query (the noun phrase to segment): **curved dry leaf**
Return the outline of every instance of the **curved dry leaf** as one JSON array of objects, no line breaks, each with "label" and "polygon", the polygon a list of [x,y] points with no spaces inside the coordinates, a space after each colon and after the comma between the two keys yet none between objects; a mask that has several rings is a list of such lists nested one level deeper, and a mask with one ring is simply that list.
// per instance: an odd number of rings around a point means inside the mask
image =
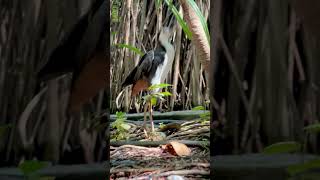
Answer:
[{"label": "curved dry leaf", "polygon": [[20,135],[20,137],[24,147],[27,147],[28,145],[28,144],[32,143],[33,139],[28,139],[26,130],[27,128],[27,122],[37,104],[40,102],[42,96],[46,91],[48,87],[47,86],[41,90],[37,95],[33,97],[33,99],[29,102],[24,110],[21,115],[18,121],[18,131]]},{"label": "curved dry leaf", "polygon": [[191,154],[191,150],[184,144],[180,143],[176,141],[171,141],[170,144],[176,155],[181,156],[189,156]]}]

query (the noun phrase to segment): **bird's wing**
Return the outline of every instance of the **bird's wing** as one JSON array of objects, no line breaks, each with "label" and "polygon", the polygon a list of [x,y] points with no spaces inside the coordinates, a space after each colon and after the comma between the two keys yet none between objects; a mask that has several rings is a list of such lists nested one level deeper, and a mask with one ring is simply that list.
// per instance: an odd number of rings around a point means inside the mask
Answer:
[{"label": "bird's wing", "polygon": [[[99,38],[103,30],[106,35],[105,29],[107,29],[106,24],[108,20],[107,15],[106,4],[107,4],[105,0],[96,0],[92,5],[89,11],[85,14],[73,25],[71,29],[63,38],[59,43],[56,48],[51,51],[46,64],[41,65],[37,73],[37,76],[40,81],[44,81],[61,75],[72,71],[80,69],[87,61],[88,57],[94,56],[92,53],[96,47],[104,47],[98,44],[104,40],[107,41],[106,38]],[[98,30],[101,33],[97,33]],[[103,1],[105,3],[102,5]]]},{"label": "bird's wing", "polygon": [[42,67],[37,71],[37,76],[39,80],[44,81],[61,75],[66,73],[71,72],[74,70],[76,63],[75,57],[76,51],[82,37],[85,32],[86,28],[88,25],[88,14],[84,14],[79,20],[72,28],[63,38],[59,43],[56,48],[52,50],[49,56],[48,61],[43,65],[39,65]]},{"label": "bird's wing", "polygon": [[105,51],[106,53],[107,37],[107,26],[109,19],[107,12],[107,1],[103,0],[96,0],[88,14],[88,25],[85,31],[77,49],[76,59],[78,62],[78,67],[76,68],[80,69],[87,64],[90,59],[94,57],[96,52],[99,51]]},{"label": "bird's wing", "polygon": [[156,70],[161,63],[163,63],[164,57],[164,53],[161,53],[153,51],[149,51],[141,58],[138,64],[129,74],[126,78],[122,85],[122,88],[131,84],[133,84],[137,82],[139,80],[144,80],[148,82],[150,84],[152,77],[153,77]]},{"label": "bird's wing", "polygon": [[107,15],[107,7],[108,1],[102,0],[96,0],[91,9],[91,13],[89,13],[88,18],[88,26],[80,42],[79,46],[77,50],[76,59],[78,61],[77,66],[73,74],[72,84],[69,102],[69,112],[74,112],[79,111],[82,105],[87,102],[98,93],[101,89],[105,88],[108,83],[109,79],[107,75],[109,59],[107,57],[107,43],[108,45],[107,36],[108,38],[107,30],[108,30],[107,26],[109,18]]},{"label": "bird's wing", "polygon": [[144,77],[148,77],[151,69],[154,58],[154,51],[149,51],[142,57],[137,67],[137,70],[135,74],[134,79],[136,81]]},{"label": "bird's wing", "polygon": [[[122,88],[126,87],[127,86],[136,82],[141,76],[143,71],[147,70],[149,65],[152,60],[153,56],[152,58],[153,51],[148,51],[150,52],[145,53],[140,60],[138,64],[129,74],[125,79],[125,80],[122,84]],[[144,70],[143,68],[144,66]]]}]

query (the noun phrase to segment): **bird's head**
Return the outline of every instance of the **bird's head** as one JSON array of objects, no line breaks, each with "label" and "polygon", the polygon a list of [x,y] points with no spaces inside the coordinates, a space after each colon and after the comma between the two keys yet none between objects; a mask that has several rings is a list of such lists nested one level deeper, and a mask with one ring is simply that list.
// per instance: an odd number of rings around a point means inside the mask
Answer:
[{"label": "bird's head", "polygon": [[163,27],[163,28],[160,33],[159,40],[162,41],[169,41],[169,39],[171,35],[171,29],[168,27]]}]

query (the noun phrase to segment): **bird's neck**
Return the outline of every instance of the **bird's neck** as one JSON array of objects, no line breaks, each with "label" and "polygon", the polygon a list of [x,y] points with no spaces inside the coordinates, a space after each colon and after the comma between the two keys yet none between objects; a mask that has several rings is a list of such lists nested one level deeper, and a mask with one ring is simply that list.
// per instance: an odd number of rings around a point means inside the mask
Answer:
[{"label": "bird's neck", "polygon": [[166,78],[168,74],[168,71],[173,68],[172,67],[174,56],[175,53],[173,45],[168,41],[160,41],[160,43],[163,47],[165,49],[167,58],[166,57],[167,61],[165,64],[163,68],[163,71],[161,77],[161,82],[165,82],[164,81]]},{"label": "bird's neck", "polygon": [[160,40],[160,43],[161,45],[165,50],[167,54],[169,61],[173,61],[174,55],[174,48],[172,44],[167,40]]}]

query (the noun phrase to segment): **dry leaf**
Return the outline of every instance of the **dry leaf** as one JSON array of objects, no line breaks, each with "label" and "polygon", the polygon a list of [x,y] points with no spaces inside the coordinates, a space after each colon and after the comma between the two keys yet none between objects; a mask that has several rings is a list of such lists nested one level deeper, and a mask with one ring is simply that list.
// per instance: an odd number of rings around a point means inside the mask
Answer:
[{"label": "dry leaf", "polygon": [[166,144],[165,148],[167,152],[168,152],[173,155],[184,156],[189,156],[191,154],[191,150],[184,144],[180,143],[176,141],[172,141],[168,144]]}]

